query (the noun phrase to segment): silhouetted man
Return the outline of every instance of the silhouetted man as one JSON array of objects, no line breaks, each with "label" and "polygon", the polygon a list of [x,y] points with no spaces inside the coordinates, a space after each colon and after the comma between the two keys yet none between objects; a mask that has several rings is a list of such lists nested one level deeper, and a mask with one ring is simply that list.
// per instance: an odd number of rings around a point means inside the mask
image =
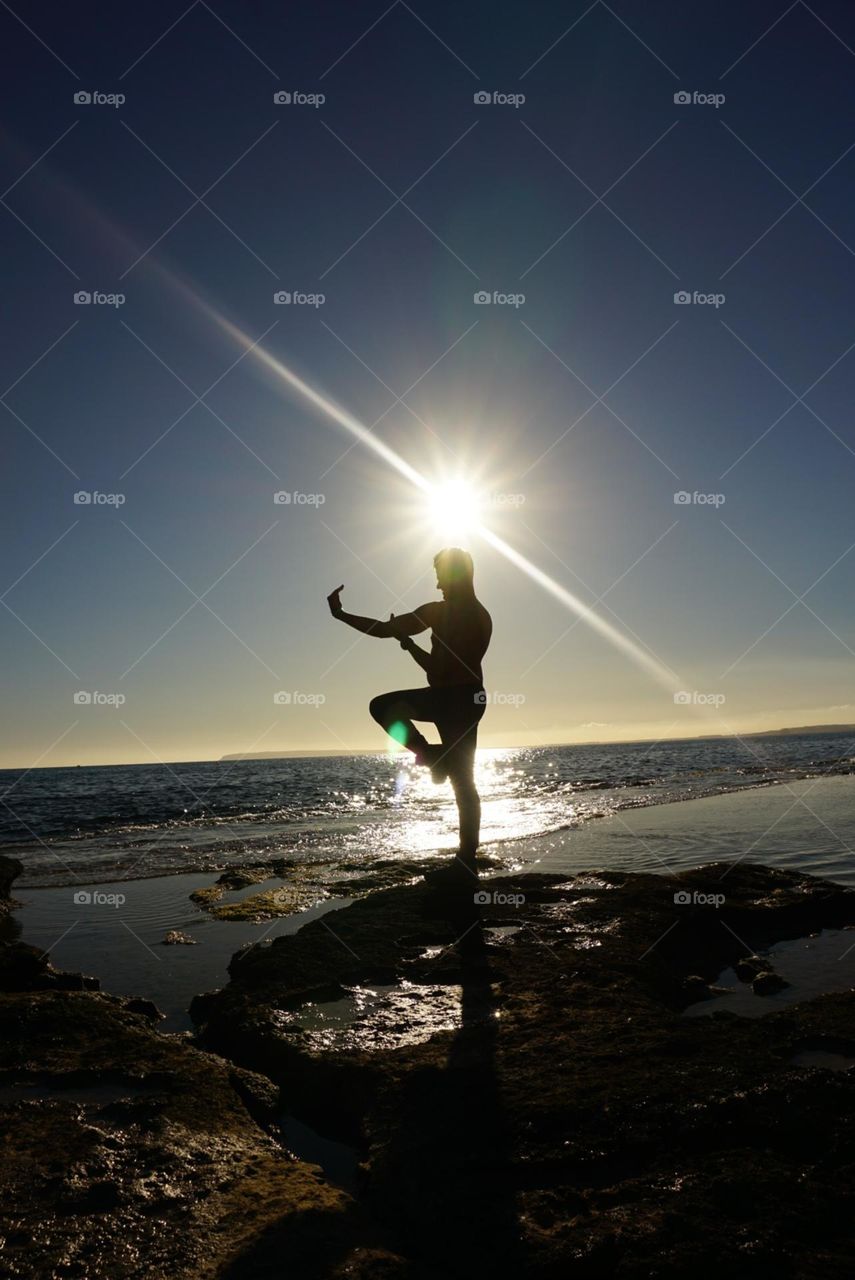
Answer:
[{"label": "silhouetted man", "polygon": [[[486,706],[481,663],[490,641],[493,624],[489,613],[476,598],[473,583],[473,563],[470,554],[456,547],[441,550],[433,560],[442,601],[428,602],[412,612],[384,621],[348,614],[341,608],[340,587],[327,596],[332,615],[366,635],[397,638],[427,675],[428,687],[390,692],[371,699],[369,710],[374,719],[398,742],[413,752],[418,763],[430,767],[434,782],[451,781],[458,806],[460,839],[456,870],[476,873],[476,855],[480,831],[480,800],[473,777],[478,725]],[[442,745],[430,744],[415,727],[413,720],[435,722]],[[430,653],[416,644],[410,637],[428,629],[432,630]]]}]

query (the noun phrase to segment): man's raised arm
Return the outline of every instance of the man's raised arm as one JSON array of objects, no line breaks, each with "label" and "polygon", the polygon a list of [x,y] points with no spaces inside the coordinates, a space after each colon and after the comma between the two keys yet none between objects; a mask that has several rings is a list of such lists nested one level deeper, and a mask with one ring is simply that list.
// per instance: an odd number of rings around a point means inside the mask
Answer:
[{"label": "man's raised arm", "polygon": [[401,637],[413,635],[425,630],[432,625],[430,612],[436,605],[430,604],[421,607],[417,610],[397,617],[393,616],[386,621],[350,614],[342,609],[340,595],[343,585],[331,592],[327,599],[332,616],[362,633],[379,638]]}]

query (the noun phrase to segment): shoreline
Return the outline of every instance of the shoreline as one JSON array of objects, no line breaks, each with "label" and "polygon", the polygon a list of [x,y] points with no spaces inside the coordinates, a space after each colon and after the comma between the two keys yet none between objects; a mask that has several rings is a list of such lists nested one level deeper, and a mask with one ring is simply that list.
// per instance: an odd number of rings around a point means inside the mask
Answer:
[{"label": "shoreline", "polygon": [[[142,995],[163,1009],[171,1028],[189,1030],[188,1009],[193,996],[226,980],[228,964],[241,947],[294,934],[315,919],[341,907],[418,881],[425,870],[448,863],[448,853],[368,862],[278,864],[239,862],[218,877],[217,871],[178,871],[169,875],[115,881],[93,878],[68,885],[27,885],[20,876],[14,886],[17,903],[9,918],[25,942],[49,949],[57,967],[91,974],[116,995]],[[483,865],[480,876],[483,889],[510,875],[541,874],[571,876],[597,871],[665,875],[689,873],[721,849],[722,832],[735,830],[741,837],[728,865],[735,869],[746,856],[752,861],[764,851],[750,834],[768,828],[776,865],[783,871],[821,874],[834,884],[855,886],[855,863],[845,854],[837,866],[831,837],[826,833],[826,855],[818,855],[811,830],[818,826],[805,808],[805,831],[797,828],[795,811],[782,822],[777,820],[793,803],[792,794],[777,786],[694,799],[681,804],[646,806],[571,830],[491,847],[492,865]],[[810,805],[842,835],[848,834],[833,815],[850,813],[855,779],[836,776],[810,792]],[[75,903],[74,895],[80,892],[124,895],[120,906]],[[197,945],[163,945],[164,937],[171,929],[190,936]],[[801,851],[785,855],[784,828]],[[830,809],[820,804],[822,794],[835,799]],[[279,893],[287,894],[281,910],[274,903]],[[855,811],[849,843],[855,848]],[[216,918],[222,907],[233,918]]]},{"label": "shoreline", "polygon": [[[835,782],[855,778],[854,769],[846,771],[798,771],[786,779],[764,779],[726,788],[710,789],[690,795],[652,797],[649,801],[639,798],[608,813],[592,813],[537,833],[497,838],[483,843],[482,850],[493,857],[507,851],[508,860],[515,862],[521,849],[535,846],[540,842],[560,841],[599,825],[624,819],[653,810],[677,809],[703,801],[726,802],[747,793],[760,793],[789,788],[802,783]],[[292,850],[278,850],[268,859],[253,859],[252,851],[236,852],[233,858],[205,864],[200,857],[195,863],[191,854],[188,861],[173,869],[155,868],[141,874],[104,874],[104,867],[87,868],[85,864],[63,871],[27,872],[26,853],[41,848],[40,841],[0,843],[0,856],[24,859],[24,870],[18,882],[20,888],[39,889],[140,881],[187,874],[209,875],[236,866],[273,864],[285,860],[295,867],[311,867],[314,862],[326,866],[331,859],[292,856]],[[443,845],[420,850],[413,860],[427,861],[449,855]],[[54,837],[55,842],[98,839],[97,834],[88,833],[77,837]],[[175,832],[200,829],[186,823],[174,827]],[[347,860],[353,861],[358,855],[351,853]]]}]

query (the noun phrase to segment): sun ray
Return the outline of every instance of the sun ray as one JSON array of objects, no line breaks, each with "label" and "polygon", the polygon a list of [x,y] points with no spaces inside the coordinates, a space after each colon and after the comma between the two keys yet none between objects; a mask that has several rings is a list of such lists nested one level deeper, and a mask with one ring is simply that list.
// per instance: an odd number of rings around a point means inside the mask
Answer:
[{"label": "sun ray", "polygon": [[306,382],[274,356],[256,344],[236,326],[201,301],[203,310],[256,360],[277,375],[289,389],[351,434],[418,489],[435,532],[439,534],[439,525],[467,525],[466,537],[478,536],[566,607],[672,694],[679,677],[605,619],[595,613],[578,598],[491,530],[480,519],[479,504],[476,493],[465,481],[458,479],[433,484],[356,418]]}]

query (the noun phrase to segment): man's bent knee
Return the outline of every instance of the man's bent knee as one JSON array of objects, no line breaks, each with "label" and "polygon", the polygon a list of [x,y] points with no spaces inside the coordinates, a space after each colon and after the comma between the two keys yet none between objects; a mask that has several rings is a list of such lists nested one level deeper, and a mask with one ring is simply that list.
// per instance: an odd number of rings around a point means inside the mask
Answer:
[{"label": "man's bent knee", "polygon": [[375,696],[369,703],[369,713],[376,722],[383,726],[388,717],[389,703],[389,694]]},{"label": "man's bent knee", "polygon": [[385,728],[396,721],[409,718],[411,710],[402,699],[400,694],[396,692],[391,692],[374,697],[369,704],[369,713],[376,722]]}]

